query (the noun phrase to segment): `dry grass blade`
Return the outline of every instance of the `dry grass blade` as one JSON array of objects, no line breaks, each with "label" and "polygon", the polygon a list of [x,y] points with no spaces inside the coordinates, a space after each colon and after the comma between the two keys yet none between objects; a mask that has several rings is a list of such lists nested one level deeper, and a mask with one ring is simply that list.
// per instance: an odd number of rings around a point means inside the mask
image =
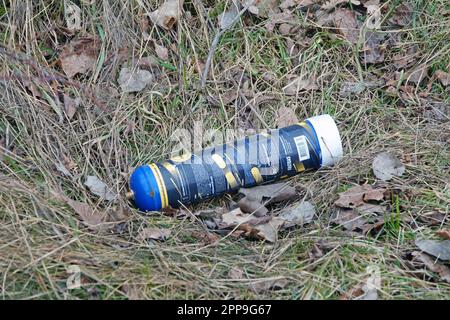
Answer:
[{"label": "dry grass blade", "polygon": [[[314,1],[308,0],[264,1],[265,7],[257,5],[220,23],[221,14],[230,10],[233,1],[185,1],[176,10],[148,17],[168,1],[64,1],[23,0],[0,2],[0,298],[5,299],[115,299],[337,299],[346,293],[351,300],[375,295],[379,299],[447,299],[450,295],[446,264],[441,259],[418,250],[414,239],[447,240],[435,232],[449,229],[449,156],[448,55],[448,30],[443,13],[448,9],[446,1],[385,1],[380,5],[381,23],[369,26],[370,11],[366,5],[374,1]],[[292,196],[273,203],[275,190],[265,192],[252,203],[264,211],[259,218],[251,205],[246,222],[222,230],[218,226],[232,199],[236,204],[242,195],[232,194],[181,209],[141,214],[127,198],[129,174],[137,165],[170,158],[183,137],[204,145],[215,144],[215,139],[245,135],[327,113],[336,118],[346,154],[336,167],[304,172],[288,180]],[[406,167],[405,173],[382,183],[374,175],[371,165],[375,154],[389,150]],[[87,176],[96,176],[108,187],[97,195],[84,185]],[[339,196],[359,185],[364,192],[347,201]],[[365,272],[368,266],[379,270],[380,287],[367,285],[378,283]],[[296,208],[291,227],[284,228],[283,213]],[[304,223],[313,213],[299,206],[306,198],[316,210],[310,223]],[[357,19],[334,21],[334,13],[343,11]],[[200,124],[214,139],[192,132]],[[123,68],[129,69],[123,83],[117,82]],[[349,209],[334,206],[337,199]],[[134,88],[126,87],[136,80]]]}]

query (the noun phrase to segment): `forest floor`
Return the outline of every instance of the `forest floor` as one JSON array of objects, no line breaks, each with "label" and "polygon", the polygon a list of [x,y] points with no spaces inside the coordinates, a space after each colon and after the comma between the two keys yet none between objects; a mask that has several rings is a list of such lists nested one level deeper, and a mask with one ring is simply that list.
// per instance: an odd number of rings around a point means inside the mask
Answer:
[{"label": "forest floor", "polygon": [[[443,0],[379,1],[314,1],[310,0],[260,1],[235,8],[232,1],[185,1],[177,11],[177,1],[123,0],[87,1],[3,0],[0,5],[0,297],[6,299],[368,299],[450,299],[448,250],[450,200],[449,3]],[[238,197],[232,194],[182,209],[142,214],[127,199],[129,173],[138,165],[167,159],[178,142],[172,135],[180,127],[192,132],[194,123],[201,123],[204,129],[258,131],[320,114],[331,114],[339,127],[344,147],[344,158],[334,167],[303,173],[287,181],[300,198],[270,206],[269,216],[278,216],[306,200],[315,207],[315,216],[307,223],[279,230],[272,241],[237,230],[224,232],[204,219],[204,212],[221,216]],[[400,161],[405,172],[383,182],[375,176],[371,165],[375,157],[385,151]],[[369,207],[342,204],[343,194],[364,185],[383,193]],[[433,249],[423,247],[423,239],[431,241]],[[214,37],[221,31],[216,48],[212,50]],[[108,193],[95,191],[107,185]],[[359,221],[353,225],[348,217]]]}]

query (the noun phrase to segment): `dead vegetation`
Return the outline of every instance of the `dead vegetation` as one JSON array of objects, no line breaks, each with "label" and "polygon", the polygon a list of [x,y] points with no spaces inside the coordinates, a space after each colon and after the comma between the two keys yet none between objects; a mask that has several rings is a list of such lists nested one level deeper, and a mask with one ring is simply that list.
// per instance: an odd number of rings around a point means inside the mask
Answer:
[{"label": "dead vegetation", "polygon": [[[301,0],[271,1],[86,1],[5,1],[0,1],[0,292],[3,298],[39,299],[272,298],[295,299],[449,299],[448,230],[450,161],[448,5],[446,1],[323,1]],[[338,123],[344,143],[345,157],[335,168],[305,173],[288,181],[287,189],[294,194],[275,202],[272,190],[233,195],[191,207],[142,215],[126,199],[128,177],[134,165],[165,159],[176,142],[170,136],[179,127],[191,129],[193,121],[202,120],[204,127],[219,129],[263,129],[324,113],[332,114]]]}]

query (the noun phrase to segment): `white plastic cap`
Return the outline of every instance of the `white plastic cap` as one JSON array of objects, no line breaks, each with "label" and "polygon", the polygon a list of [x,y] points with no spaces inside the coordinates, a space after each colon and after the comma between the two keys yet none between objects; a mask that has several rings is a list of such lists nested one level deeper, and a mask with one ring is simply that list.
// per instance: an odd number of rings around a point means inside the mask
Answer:
[{"label": "white plastic cap", "polygon": [[343,151],[342,144],[339,132],[335,122],[330,115],[320,115],[307,119],[313,127],[317,135],[319,142],[321,150],[322,156],[322,161],[321,166],[331,166],[335,164],[343,155]]}]

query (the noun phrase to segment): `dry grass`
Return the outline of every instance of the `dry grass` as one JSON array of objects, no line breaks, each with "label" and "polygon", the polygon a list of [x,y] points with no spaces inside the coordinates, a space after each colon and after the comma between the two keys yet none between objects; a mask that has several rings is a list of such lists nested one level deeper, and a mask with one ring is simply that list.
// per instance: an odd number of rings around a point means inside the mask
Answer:
[{"label": "dry grass", "polygon": [[[217,31],[214,15],[221,12],[225,2],[187,0],[183,8],[193,14],[181,20],[177,31],[167,31],[151,26],[148,32],[151,38],[171,49],[169,61],[162,63],[158,84],[137,94],[120,94],[116,80],[122,63],[133,64],[141,57],[155,54],[152,44],[142,37],[142,14],[157,8],[157,1],[97,1],[95,5],[82,5],[83,29],[78,34],[104,35],[101,45],[106,57],[98,61],[98,73],[78,77],[75,81],[60,80],[58,85],[37,81],[41,76],[24,57],[32,58],[44,70],[64,78],[57,63],[58,53],[68,40],[57,27],[64,25],[62,1],[12,1],[1,1],[0,39],[12,52],[0,47],[1,75],[7,79],[0,82],[0,180],[0,291],[3,298],[100,298],[104,299],[145,298],[245,298],[334,299],[364,280],[366,266],[373,265],[380,267],[382,279],[380,297],[385,299],[450,298],[450,287],[434,274],[415,270],[408,265],[408,257],[418,236],[433,236],[438,227],[421,222],[420,217],[435,211],[449,213],[450,130],[448,113],[440,118],[429,117],[431,101],[440,101],[448,107],[448,90],[435,79],[429,87],[416,85],[409,96],[387,93],[385,88],[375,88],[345,98],[338,94],[342,82],[390,72],[394,55],[414,45],[418,46],[420,62],[430,66],[430,75],[437,69],[448,69],[449,48],[448,41],[448,4],[444,1],[412,1],[416,13],[412,27],[387,31],[388,36],[398,37],[394,45],[387,48],[385,62],[379,65],[361,65],[353,47],[335,37],[328,28],[314,28],[314,22],[298,11],[298,25],[307,30],[308,42],[294,59],[288,56],[285,35],[266,32],[263,19],[248,16],[223,36],[219,42],[205,90],[201,90],[197,65],[206,59],[211,41]],[[323,113],[333,114],[341,130],[346,154],[345,159],[335,168],[302,175],[292,180],[304,197],[316,205],[320,217],[313,224],[280,234],[279,241],[273,244],[227,237],[213,246],[204,244],[195,237],[196,232],[205,233],[203,225],[188,215],[178,219],[161,213],[143,215],[122,197],[127,190],[127,178],[133,166],[145,162],[165,159],[175,142],[170,140],[171,133],[180,126],[190,129],[193,121],[202,119],[206,128],[234,129],[239,126],[262,128],[275,126],[274,113],[283,106],[291,107],[300,119]],[[375,154],[387,150],[397,154],[406,165],[406,174],[390,183],[398,202],[391,205],[401,216],[401,222],[385,224],[380,232],[371,236],[350,235],[329,222],[333,204],[339,192],[352,185],[375,181],[371,171],[371,162]],[[78,215],[56,194],[63,194],[108,215],[126,214],[124,219],[103,230],[91,230],[80,223]],[[80,97],[82,102],[73,119],[59,118],[48,99],[34,97],[25,85],[28,76],[50,97],[61,91]],[[101,202],[82,185],[86,175],[97,175],[122,196],[116,203]],[[288,75],[315,76],[320,89],[287,97],[282,90]],[[172,229],[172,235],[166,242],[144,243],[136,235],[148,225]],[[289,281],[282,290],[255,293],[249,285],[257,280],[285,277]],[[66,283],[69,265],[79,265],[82,271],[82,288],[67,290]],[[228,92],[234,88],[271,99],[263,102],[242,95],[233,104],[222,104]],[[318,241],[329,248],[321,258],[313,259],[308,254]],[[71,176],[64,176],[55,168],[59,162],[72,163]],[[244,270],[242,279],[232,279],[228,273],[233,267]],[[190,209],[225,205],[227,200],[223,198]],[[423,98],[419,94],[428,90],[430,96]]]}]

